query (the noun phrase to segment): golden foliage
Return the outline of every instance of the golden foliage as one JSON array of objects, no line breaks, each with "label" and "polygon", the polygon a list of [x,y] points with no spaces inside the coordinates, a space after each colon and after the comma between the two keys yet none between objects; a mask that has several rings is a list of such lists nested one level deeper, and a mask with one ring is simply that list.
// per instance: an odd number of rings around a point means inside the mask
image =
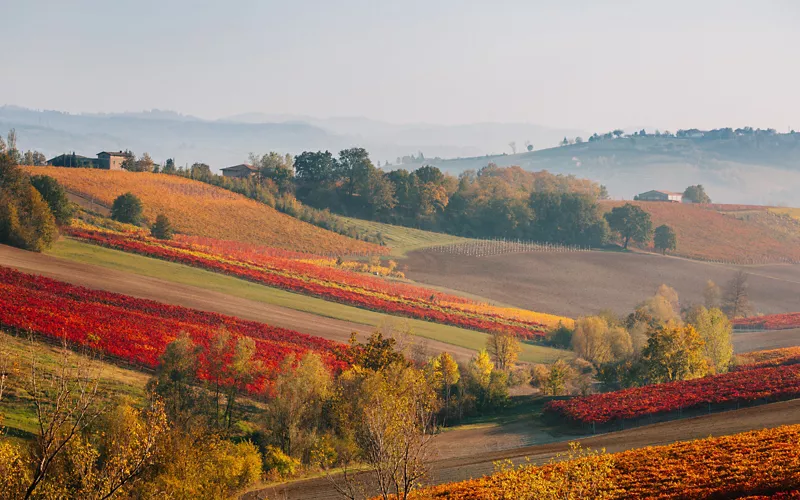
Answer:
[{"label": "golden foliage", "polygon": [[214,186],[182,177],[141,172],[113,171],[51,167],[27,167],[26,171],[53,176],[68,190],[110,207],[116,197],[126,192],[131,192],[141,199],[144,206],[144,215],[152,223],[158,214],[166,214],[177,232],[200,236],[239,241],[320,254],[329,253],[345,254],[356,253],[387,253],[389,249],[342,236],[306,223],[246,197]]}]

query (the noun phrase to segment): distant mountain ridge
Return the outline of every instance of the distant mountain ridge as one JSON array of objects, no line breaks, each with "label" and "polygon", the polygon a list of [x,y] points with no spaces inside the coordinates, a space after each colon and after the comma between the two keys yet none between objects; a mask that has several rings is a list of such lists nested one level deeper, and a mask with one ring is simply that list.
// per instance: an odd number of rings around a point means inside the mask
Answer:
[{"label": "distant mountain ridge", "polygon": [[303,116],[250,113],[219,120],[206,120],[170,111],[159,110],[102,114],[72,114],[56,111],[41,111],[12,106],[2,106],[0,110],[0,131],[17,128],[21,148],[42,151],[48,157],[67,152],[91,155],[103,149],[129,149],[138,154],[146,151],[157,160],[174,157],[179,165],[201,162],[208,163],[214,170],[244,161],[250,152],[263,153],[271,151],[296,154],[308,150],[330,150],[335,153],[342,149],[357,146],[366,148],[377,163],[395,162],[396,158],[421,152],[427,157],[447,157],[470,156],[492,152],[510,151],[509,142],[515,139],[520,150],[524,148],[524,141],[529,140],[535,145],[555,144],[561,137],[579,132],[525,124],[427,125],[398,125],[357,117],[319,119]]}]

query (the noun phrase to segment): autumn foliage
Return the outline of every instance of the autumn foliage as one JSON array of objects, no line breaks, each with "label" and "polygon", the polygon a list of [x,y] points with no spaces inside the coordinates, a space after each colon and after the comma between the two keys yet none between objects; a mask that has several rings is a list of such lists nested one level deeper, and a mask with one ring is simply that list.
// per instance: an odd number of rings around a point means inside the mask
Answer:
[{"label": "autumn foliage", "polygon": [[737,329],[778,330],[800,328],[800,312],[777,314],[759,316],[755,316],[747,318],[738,318],[734,320],[734,324]]},{"label": "autumn foliage", "polygon": [[747,370],[775,366],[796,364],[800,363],[800,347],[790,347],[768,350],[756,351],[742,354],[737,356],[737,365],[733,368],[736,370]]},{"label": "autumn foliage", "polygon": [[557,415],[575,423],[590,424],[599,424],[620,420],[632,419],[650,415],[717,404],[732,403],[747,403],[767,399],[784,399],[800,395],[800,365],[768,367],[733,372],[696,379],[650,385],[610,392],[548,402],[544,409],[546,413]]},{"label": "autumn foliage", "polygon": [[[671,498],[692,499],[721,498],[761,498],[792,499],[799,498],[797,491],[800,487],[800,424],[719,437],[715,437],[627,451],[610,455],[598,454],[540,468],[532,466],[503,471],[478,479],[436,486],[418,491],[410,497],[416,499],[448,498],[453,500],[478,499],[602,498],[617,499]],[[588,460],[605,469],[611,463],[603,485],[588,496],[551,496],[539,489],[541,481],[527,481],[527,478],[539,479],[543,476],[552,478],[551,483],[564,476],[575,490],[582,481],[597,479],[580,472],[593,469],[584,466]],[[509,483],[515,486],[515,492],[508,489]]]},{"label": "autumn foliage", "polygon": [[[194,342],[208,349],[216,333],[221,327],[229,331],[231,342],[242,336],[253,338],[256,346],[256,357],[267,369],[274,369],[288,354],[299,356],[308,351],[318,352],[329,368],[339,370],[347,367],[345,346],[328,340],[285,329],[223,315],[170,305],[113,293],[89,289],[0,267],[0,326],[34,333],[57,340],[66,339],[70,344],[85,346],[126,362],[151,368],[155,367],[166,346],[183,332],[187,333]],[[262,378],[251,383],[251,390],[261,390],[267,381]],[[206,361],[201,358],[201,371]]]},{"label": "autumn foliage", "polygon": [[269,245],[278,248],[323,254],[388,254],[388,248],[352,239],[314,226],[279,212],[268,206],[232,192],[208,184],[178,176],[156,174],[144,172],[110,171],[93,169],[46,167],[26,167],[29,172],[48,175],[58,180],[67,190],[81,195],[110,208],[116,197],[128,192],[133,193],[142,201],[145,218],[152,223],[158,214],[167,214],[176,232],[222,239]]},{"label": "autumn foliage", "polygon": [[381,278],[357,273],[336,267],[335,260],[318,256],[230,244],[217,240],[184,237],[174,241],[155,240],[138,233],[121,233],[79,225],[68,230],[68,234],[78,239],[106,247],[162,259],[234,276],[266,285],[367,309],[487,332],[509,332],[524,338],[536,338],[558,323],[571,324],[570,319],[513,308],[498,307],[408,284],[387,281]]}]

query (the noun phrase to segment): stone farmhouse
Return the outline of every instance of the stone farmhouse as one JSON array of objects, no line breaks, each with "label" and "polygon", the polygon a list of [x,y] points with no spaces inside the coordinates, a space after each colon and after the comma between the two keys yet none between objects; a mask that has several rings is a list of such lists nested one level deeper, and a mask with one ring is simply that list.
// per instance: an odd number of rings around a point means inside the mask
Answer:
[{"label": "stone farmhouse", "polygon": [[259,169],[253,165],[245,164],[239,164],[234,166],[223,168],[221,170],[223,176],[231,178],[245,178],[250,177],[257,174]]},{"label": "stone farmhouse", "polygon": [[113,152],[104,151],[96,154],[97,158],[93,158],[77,155],[73,152],[72,154],[64,154],[54,157],[47,161],[47,165],[63,167],[84,168],[94,168],[110,170],[122,170],[122,165],[127,156],[123,151]]},{"label": "stone farmhouse", "polygon": [[652,190],[640,194],[634,198],[635,200],[642,201],[655,201],[674,202],[679,203],[683,202],[683,193],[659,190]]}]

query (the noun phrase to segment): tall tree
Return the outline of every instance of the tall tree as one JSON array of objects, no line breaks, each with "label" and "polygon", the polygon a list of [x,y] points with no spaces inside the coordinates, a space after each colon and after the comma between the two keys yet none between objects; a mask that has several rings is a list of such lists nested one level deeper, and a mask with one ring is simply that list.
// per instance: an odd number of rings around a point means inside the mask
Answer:
[{"label": "tall tree", "polygon": [[648,341],[642,353],[642,358],[647,370],[650,383],[659,383],[697,378],[704,376],[708,373],[708,365],[705,358],[705,343],[692,325],[682,326],[668,325],[652,329],[648,334]]},{"label": "tall tree", "polygon": [[486,347],[497,369],[502,371],[507,372],[513,368],[518,358],[521,348],[519,340],[514,333],[507,332],[494,332],[488,336],[486,343]]},{"label": "tall tree", "polygon": [[732,320],[740,317],[747,317],[752,311],[752,307],[749,299],[747,278],[748,280],[748,274],[740,269],[729,282],[727,286],[724,301],[724,310]]},{"label": "tall tree", "polygon": [[452,356],[446,351],[430,359],[429,365],[430,377],[434,386],[443,392],[445,410],[444,419],[441,425],[445,425],[450,413],[451,393],[453,387],[460,381],[460,372],[458,364]]},{"label": "tall tree", "polygon": [[692,309],[687,315],[687,322],[693,325],[705,343],[705,356],[712,361],[717,373],[723,373],[727,372],[733,356],[732,331],[733,331],[731,322],[721,310],[716,308],[707,309],[701,305]]},{"label": "tall tree", "polygon": [[615,207],[609,212],[604,215],[611,229],[619,234],[623,240],[623,248],[627,249],[628,245],[631,240],[642,243],[649,241],[652,235],[652,223],[650,215],[640,207],[629,203],[627,203],[621,207]]},{"label": "tall tree", "polygon": [[716,283],[711,280],[708,280],[705,286],[703,294],[705,307],[708,309],[715,308],[719,308],[721,304],[722,293],[720,287]]},{"label": "tall tree", "polygon": [[49,207],[37,189],[31,184],[30,177],[20,169],[9,155],[0,153],[0,243],[8,244],[13,246],[34,251],[41,251],[49,247],[56,237],[56,229],[54,217]]},{"label": "tall tree", "polygon": [[363,148],[350,148],[340,152],[336,170],[339,178],[342,179],[344,192],[348,198],[352,199],[358,193],[365,192],[368,187],[370,172],[375,169],[370,159],[367,151]]},{"label": "tall tree", "polygon": [[654,245],[657,250],[661,250],[664,255],[668,251],[674,251],[677,247],[677,238],[676,234],[672,228],[665,224],[657,227],[654,234]]}]

